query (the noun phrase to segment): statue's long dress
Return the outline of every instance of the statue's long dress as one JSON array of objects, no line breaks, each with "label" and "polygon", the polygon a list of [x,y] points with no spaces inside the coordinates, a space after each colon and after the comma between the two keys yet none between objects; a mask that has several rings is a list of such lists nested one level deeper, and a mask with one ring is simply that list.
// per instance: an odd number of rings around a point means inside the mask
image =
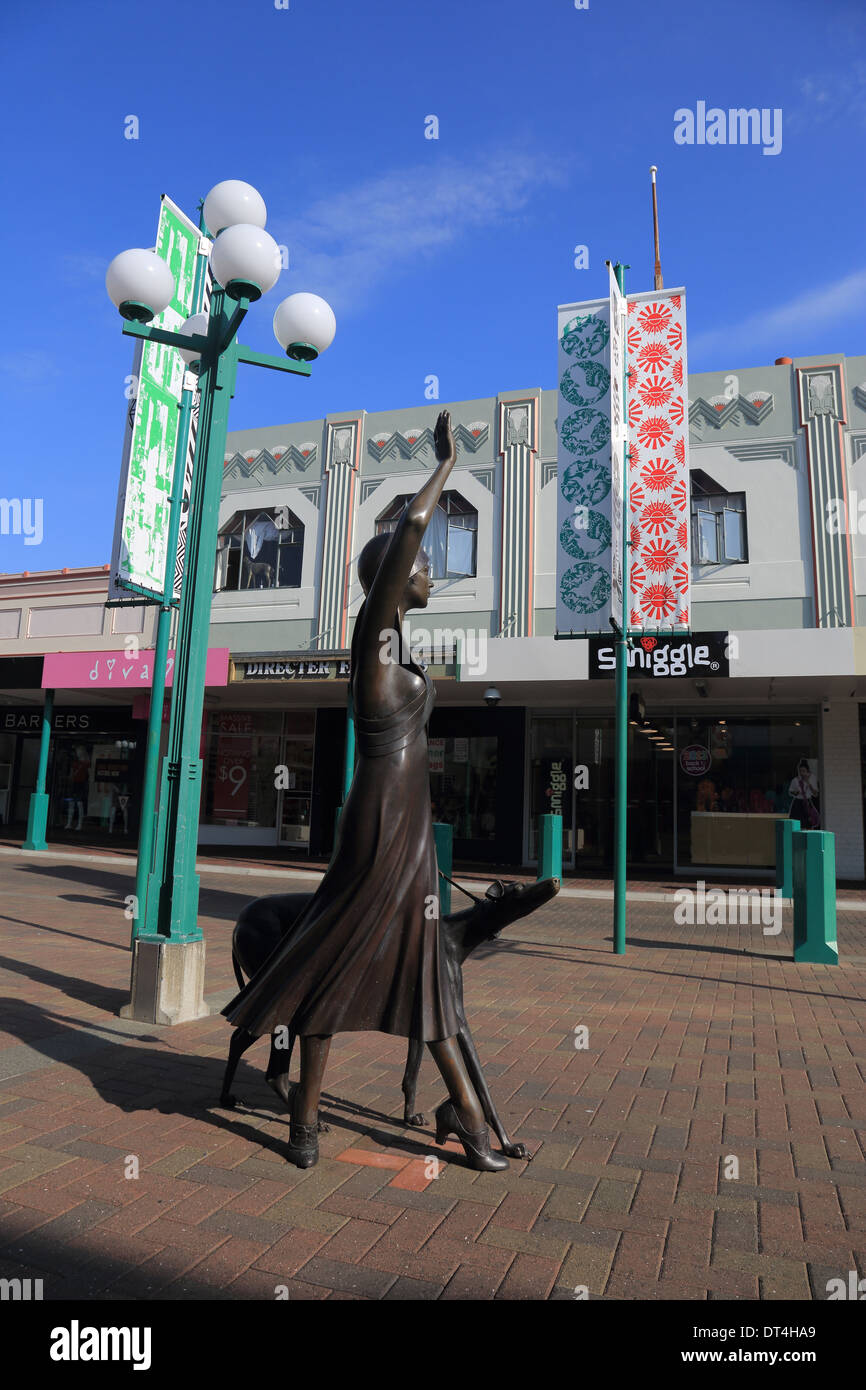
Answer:
[{"label": "statue's long dress", "polygon": [[[382,719],[356,717],[357,760],[353,782],[342,812],[335,855],[311,903],[286,940],[223,1011],[233,1024],[259,1036],[285,1024],[297,1035],[327,1035],[348,1031],[376,1031],[428,1041],[454,1036],[458,1028],[455,1003],[440,950],[437,918],[432,914],[431,903],[438,905],[437,870],[430,798],[426,729],[436,692],[425,670],[405,662],[421,683],[400,709]],[[355,625],[357,638],[364,609]]]}]

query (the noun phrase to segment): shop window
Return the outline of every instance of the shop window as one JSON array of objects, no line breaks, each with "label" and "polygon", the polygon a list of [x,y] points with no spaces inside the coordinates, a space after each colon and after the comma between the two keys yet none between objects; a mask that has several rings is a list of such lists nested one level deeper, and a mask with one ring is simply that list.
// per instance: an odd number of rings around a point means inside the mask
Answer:
[{"label": "shop window", "polygon": [[452,824],[455,839],[493,841],[496,836],[496,790],[498,742],[495,736],[429,738],[428,755],[433,821]]},{"label": "shop window", "polygon": [[748,559],[745,493],[728,493],[701,470],[691,470],[693,563],[700,566],[746,563]]},{"label": "shop window", "polygon": [[286,507],[279,507],[272,511],[251,511],[236,514],[219,535],[214,590],[240,590],[268,588],[299,588],[301,583],[304,537],[304,524]]},{"label": "shop window", "polygon": [[201,822],[205,825],[224,825],[267,828],[276,826],[277,796],[275,770],[280,764],[281,717],[278,713],[220,712],[211,713],[208,723],[207,746],[203,782]]},{"label": "shop window", "polygon": [[775,861],[775,820],[790,817],[807,829],[821,828],[822,805],[817,748],[817,721],[813,715],[782,714],[770,717],[690,716],[677,719],[678,864],[771,869]]},{"label": "shop window", "polygon": [[[476,575],[478,518],[476,510],[457,492],[451,491],[443,494],[421,543],[431,559],[431,579],[454,579]],[[393,531],[410,498],[407,494],[395,498],[376,520],[376,534]]]}]

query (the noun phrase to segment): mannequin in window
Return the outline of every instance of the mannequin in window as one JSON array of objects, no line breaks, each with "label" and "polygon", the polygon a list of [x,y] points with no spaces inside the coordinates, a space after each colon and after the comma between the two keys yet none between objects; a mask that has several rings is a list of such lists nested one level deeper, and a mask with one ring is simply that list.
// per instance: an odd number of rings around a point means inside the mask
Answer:
[{"label": "mannequin in window", "polygon": [[[78,831],[82,829],[84,812],[90,776],[90,758],[85,745],[80,745],[75,748],[75,755],[70,767],[69,782],[69,795],[67,799],[67,814],[66,829],[74,828]],[[77,814],[77,823],[73,828],[72,821]]]}]

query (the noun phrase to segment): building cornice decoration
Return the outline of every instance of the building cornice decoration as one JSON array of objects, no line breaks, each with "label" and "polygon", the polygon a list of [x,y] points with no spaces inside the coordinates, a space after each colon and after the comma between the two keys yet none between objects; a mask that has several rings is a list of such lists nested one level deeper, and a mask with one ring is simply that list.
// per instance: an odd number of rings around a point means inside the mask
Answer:
[{"label": "building cornice decoration", "polygon": [[[409,460],[433,449],[433,429],[417,427],[399,431],[377,433],[367,440],[367,450],[369,455],[377,460],[392,457]],[[485,443],[489,435],[489,423],[484,421],[474,421],[467,426],[460,423],[452,427],[457,446],[474,453]]]},{"label": "building cornice decoration", "polygon": [[292,470],[306,472],[316,459],[319,446],[311,441],[298,445],[275,446],[273,450],[263,449],[257,452],[238,452],[226,456],[224,464],[224,475],[227,479],[234,478],[250,479],[262,483],[268,480],[266,476]]},{"label": "building cornice decoration", "polygon": [[732,397],[718,395],[708,398],[698,397],[689,402],[689,415],[690,425],[695,432],[699,431],[702,421],[718,429],[728,424],[738,425],[743,421],[754,424],[760,423],[772,413],[775,405],[773,392],[757,390]]},{"label": "building cornice decoration", "polygon": [[853,388],[853,399],[861,408],[866,409],[866,380]]},{"label": "building cornice decoration", "polygon": [[514,447],[524,447],[536,454],[538,447],[538,397],[534,394],[523,399],[499,401],[499,450],[501,454]]}]

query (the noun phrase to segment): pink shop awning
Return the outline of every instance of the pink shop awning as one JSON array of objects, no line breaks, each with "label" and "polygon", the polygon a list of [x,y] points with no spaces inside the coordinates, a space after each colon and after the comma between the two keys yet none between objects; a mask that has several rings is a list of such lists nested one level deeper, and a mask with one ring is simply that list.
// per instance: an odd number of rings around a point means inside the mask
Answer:
[{"label": "pink shop awning", "polygon": [[[93,688],[141,691],[150,689],[153,679],[153,650],[142,649],[137,656],[129,656],[122,650],[49,653],[44,656],[42,688],[83,690]],[[226,686],[228,679],[229,649],[225,648],[208,649],[206,669],[206,686]],[[175,660],[175,651],[169,651],[166,665],[166,685],[172,685]]]}]

